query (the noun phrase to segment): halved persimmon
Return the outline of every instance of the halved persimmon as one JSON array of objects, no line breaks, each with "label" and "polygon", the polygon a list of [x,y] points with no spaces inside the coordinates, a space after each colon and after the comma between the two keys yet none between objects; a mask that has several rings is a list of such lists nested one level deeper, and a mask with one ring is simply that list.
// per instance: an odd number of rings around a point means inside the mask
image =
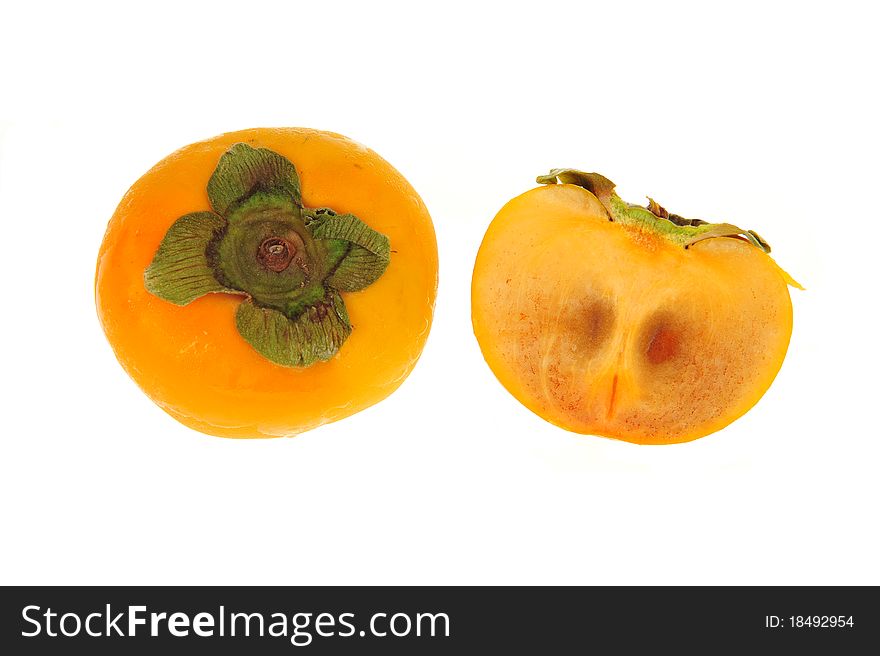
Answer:
[{"label": "halved persimmon", "polygon": [[626,204],[614,192],[614,184],[601,176],[561,168],[537,179],[543,185],[509,201],[492,221],[477,255],[472,282],[472,325],[485,359],[500,382],[525,406],[548,421],[572,431],[647,444],[686,442],[719,430],[749,410],[769,388],[785,357],[792,329],[792,308],[787,286],[799,286],[769,257],[769,245],[756,233],[729,225],[687,220],[670,213],[651,200],[647,208]]},{"label": "halved persimmon", "polygon": [[130,188],[110,221],[98,258],[95,288],[99,319],[120,363],[152,400],[181,422],[206,433],[230,437],[287,437],[347,416],[380,401],[397,388],[416,364],[430,329],[437,286],[437,247],[432,221],[421,199],[400,173],[370,149],[340,135],[310,129],[286,128],[236,131],[184,147],[157,164]]}]

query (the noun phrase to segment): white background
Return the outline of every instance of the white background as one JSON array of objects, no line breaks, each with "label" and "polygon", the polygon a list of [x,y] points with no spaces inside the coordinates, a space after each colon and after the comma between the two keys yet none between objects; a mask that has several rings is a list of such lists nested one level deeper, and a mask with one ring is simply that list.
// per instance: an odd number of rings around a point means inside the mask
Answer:
[{"label": "white background", "polygon": [[[246,3],[5,3],[0,15],[0,230],[2,234],[2,439],[0,455],[0,582],[126,584],[534,584],[880,584],[878,529],[877,245],[878,241],[877,18],[871,3],[585,3]],[[92,289],[95,259],[107,220],[129,185],[158,160],[184,144],[237,128],[291,125],[339,131],[372,147],[406,175],[431,209],[440,246],[441,272],[434,327],[420,364],[396,394],[358,415],[292,439],[237,441],[208,437],[182,427],[152,404],[119,368],[96,320]],[[722,432],[690,444],[652,448],[567,433],[530,414],[498,385],[480,355],[469,321],[469,274],[483,232],[502,203],[534,186],[534,176],[561,165],[600,171],[616,181],[622,197],[636,202],[649,194],[680,215],[726,220],[757,230],[772,243],[777,261],[808,288],[794,294],[795,328],[789,355],[773,387],[752,411]]]}]

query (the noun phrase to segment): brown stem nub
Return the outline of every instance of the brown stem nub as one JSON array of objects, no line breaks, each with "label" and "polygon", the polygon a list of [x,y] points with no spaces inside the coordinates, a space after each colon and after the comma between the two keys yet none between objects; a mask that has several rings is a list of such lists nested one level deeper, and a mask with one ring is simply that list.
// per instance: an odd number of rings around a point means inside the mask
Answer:
[{"label": "brown stem nub", "polygon": [[257,254],[257,258],[262,265],[269,270],[275,272],[281,272],[288,268],[296,252],[295,246],[285,239],[280,237],[271,237],[266,239],[260,244]]}]

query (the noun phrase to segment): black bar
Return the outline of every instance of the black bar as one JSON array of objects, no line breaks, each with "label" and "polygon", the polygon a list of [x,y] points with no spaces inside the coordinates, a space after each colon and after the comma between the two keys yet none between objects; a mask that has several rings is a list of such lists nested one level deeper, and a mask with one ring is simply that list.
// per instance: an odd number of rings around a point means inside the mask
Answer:
[{"label": "black bar", "polygon": [[[429,587],[9,587],[0,589],[0,654],[135,653],[187,654],[212,653],[282,654],[303,651],[312,654],[376,653],[391,654],[443,654],[482,649],[490,653],[585,654],[611,645],[614,653],[631,653],[651,645],[657,649],[710,654],[737,648],[792,649],[848,653],[857,646],[878,645],[880,608],[877,587]],[[244,636],[244,618],[231,619],[233,613],[262,614],[262,638],[259,617],[249,618],[251,636]],[[166,619],[174,613],[185,613],[174,621],[176,632],[189,631],[186,637],[172,636]],[[128,632],[131,614],[146,623],[134,625],[135,637],[117,635]],[[86,619],[94,612],[88,627],[94,633],[111,633],[110,637],[86,636]],[[61,636],[60,616],[67,614],[63,630],[77,636]],[[197,628],[211,637],[197,636],[193,622],[203,612]],[[280,634],[283,626],[287,636],[269,637],[271,625]],[[290,640],[298,622],[296,646]],[[236,636],[230,635],[230,620],[236,626]],[[219,636],[222,615],[225,636]],[[152,613],[157,614],[154,638]],[[130,606],[146,607],[130,613]],[[109,605],[111,626],[106,625]],[[39,630],[35,637],[22,636]]]}]

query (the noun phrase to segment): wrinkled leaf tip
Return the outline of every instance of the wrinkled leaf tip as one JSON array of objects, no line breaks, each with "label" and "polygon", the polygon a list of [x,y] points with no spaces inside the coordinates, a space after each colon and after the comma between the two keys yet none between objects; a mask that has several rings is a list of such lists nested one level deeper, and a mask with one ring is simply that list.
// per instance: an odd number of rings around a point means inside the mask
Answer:
[{"label": "wrinkled leaf tip", "polygon": [[266,148],[256,148],[245,142],[240,142],[232,145],[222,154],[207,184],[208,197],[213,210],[223,216],[237,204],[247,199],[256,191],[271,192],[291,199],[298,205],[302,204],[298,173],[294,164],[281,154]]},{"label": "wrinkled leaf tip", "polygon": [[769,254],[771,251],[771,247],[767,241],[761,237],[758,233],[753,230],[748,230],[746,235],[751,238],[750,241],[751,241],[765,252]]},{"label": "wrinkled leaf tip", "polygon": [[152,295],[179,306],[186,305],[206,293],[226,290],[215,277],[215,273],[207,258],[207,249],[217,233],[224,227],[225,221],[217,215],[210,212],[195,212],[180,217],[169,227],[149,266],[145,270],[143,276],[145,289]]},{"label": "wrinkled leaf tip", "polygon": [[658,217],[666,219],[670,218],[670,213],[662,206],[655,200],[649,196],[647,196],[648,203],[647,208],[651,213]]},{"label": "wrinkled leaf tip", "polygon": [[549,174],[537,176],[535,181],[539,184],[550,185],[557,184],[557,174],[553,170]]}]

